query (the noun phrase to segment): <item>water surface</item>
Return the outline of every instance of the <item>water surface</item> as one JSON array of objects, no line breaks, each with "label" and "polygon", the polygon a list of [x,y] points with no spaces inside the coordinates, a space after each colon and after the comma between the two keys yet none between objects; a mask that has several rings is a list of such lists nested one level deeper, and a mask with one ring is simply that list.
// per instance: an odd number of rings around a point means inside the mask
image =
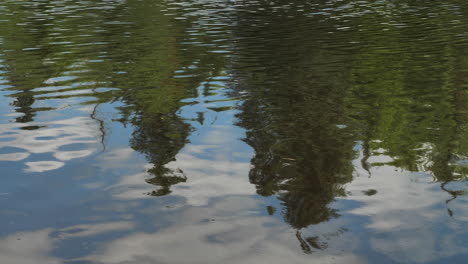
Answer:
[{"label": "water surface", "polygon": [[468,258],[468,102],[468,3],[464,0],[430,1],[306,1],[148,0],[28,1],[5,0],[0,3],[0,263],[33,264],[227,263],[465,263]]}]

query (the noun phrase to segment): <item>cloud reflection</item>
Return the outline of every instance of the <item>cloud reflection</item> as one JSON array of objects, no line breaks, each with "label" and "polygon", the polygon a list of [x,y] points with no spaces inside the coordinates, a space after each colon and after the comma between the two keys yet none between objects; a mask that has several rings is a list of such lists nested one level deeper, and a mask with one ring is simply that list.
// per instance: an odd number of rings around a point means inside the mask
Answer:
[{"label": "cloud reflection", "polygon": [[[246,176],[250,169],[250,162],[239,159],[234,156],[237,153],[226,151],[230,149],[234,151],[237,138],[232,133],[227,126],[213,126],[212,131],[207,135],[197,144],[192,144],[181,150],[177,156],[175,161],[169,163],[165,166],[174,171],[183,171],[183,175],[187,175],[187,181],[176,185],[172,186],[173,194],[179,196],[186,198],[187,203],[193,206],[200,206],[207,205],[211,199],[228,195],[248,195],[255,194],[255,187],[246,180]],[[136,199],[141,198],[142,193],[150,193],[155,189],[155,185],[150,185],[142,180],[150,176],[146,173],[138,173],[125,176],[119,182],[111,187],[114,197],[121,199]],[[123,152],[112,155],[108,155],[105,159],[125,157],[127,153]],[[146,170],[150,169],[152,165],[147,163]],[[112,162],[112,164],[120,164],[117,162]]]},{"label": "cloud reflection", "polygon": [[0,254],[2,263],[15,264],[35,263],[40,264],[58,264],[63,262],[57,258],[49,255],[54,246],[54,241],[49,238],[52,229],[43,229],[43,230],[13,234],[4,238],[0,239]]},{"label": "cloud reflection", "polygon": [[[468,235],[468,231],[462,228],[468,218],[465,210],[460,207],[468,202],[468,198],[462,196],[449,205],[455,213],[452,219],[446,212],[444,201],[449,198],[446,192],[440,192],[439,183],[433,182],[427,173],[415,173],[397,170],[392,166],[371,167],[371,174],[376,176],[370,177],[357,177],[346,189],[353,194],[350,198],[361,202],[361,206],[350,211],[350,213],[369,217],[370,221],[366,227],[371,231],[370,244],[374,250],[389,257],[399,263],[427,263],[468,252],[468,247],[456,242]],[[361,191],[378,185],[377,195],[368,196]],[[358,169],[361,165],[356,161],[355,165]]]},{"label": "cloud reflection", "polygon": [[130,222],[112,222],[108,223],[103,223],[71,226],[66,228],[57,230],[50,228],[35,231],[15,233],[0,239],[0,254],[2,263],[15,264],[24,264],[28,263],[43,264],[55,264],[64,263],[65,261],[57,257],[53,256],[53,250],[59,247],[60,243],[68,239],[83,237],[88,237],[110,232],[130,230],[134,224]]},{"label": "cloud reflection", "polygon": [[[0,150],[7,151],[11,147],[16,152],[0,154],[0,161],[18,161],[25,160],[26,172],[42,172],[54,170],[62,167],[65,165],[64,161],[86,157],[92,154],[97,150],[96,145],[99,144],[97,124],[88,117],[79,116],[67,119],[44,122],[34,122],[28,123],[28,127],[36,127],[39,129],[29,130],[18,129],[24,126],[24,124],[18,123],[5,123],[0,125],[0,139],[6,139],[0,142]],[[33,158],[41,157],[36,154],[45,154],[50,153],[56,160],[26,161],[29,157]],[[69,148],[77,148],[77,147],[86,149],[76,150],[63,150]]]},{"label": "cloud reflection", "polygon": [[[264,216],[255,215],[255,210],[259,204],[255,199],[239,196],[224,197],[210,207],[200,207],[187,209],[177,216],[177,223],[156,233],[147,233],[141,232],[133,233],[108,243],[99,251],[82,259],[95,263],[129,264],[138,263],[204,263],[306,263],[310,262],[309,256],[301,253],[294,232],[291,232],[287,226],[273,218]],[[319,263],[366,263],[366,261],[352,254],[345,254],[339,253],[326,255],[318,251],[314,258]]]},{"label": "cloud reflection", "polygon": [[42,172],[54,170],[60,168],[64,166],[64,164],[63,162],[55,161],[40,161],[38,162],[28,162],[24,163],[29,167],[24,171],[31,172]]}]

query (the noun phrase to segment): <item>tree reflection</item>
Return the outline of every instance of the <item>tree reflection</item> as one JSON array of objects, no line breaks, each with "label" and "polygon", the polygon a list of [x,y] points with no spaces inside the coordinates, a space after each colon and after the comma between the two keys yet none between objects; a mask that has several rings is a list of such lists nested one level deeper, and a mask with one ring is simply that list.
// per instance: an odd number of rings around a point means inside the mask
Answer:
[{"label": "tree reflection", "polygon": [[[447,26],[448,9],[435,4],[429,8],[412,2],[410,7],[400,3],[394,6],[375,4],[366,6],[371,12],[365,12],[362,6],[349,7],[347,22],[331,19],[322,21],[295,11],[294,2],[288,8],[275,15],[241,16],[238,34],[242,39],[235,71],[240,82],[239,89],[246,89],[248,96],[241,109],[239,125],[247,129],[246,142],[256,150],[249,177],[260,195],[276,195],[282,202],[284,220],[298,230],[339,216],[339,212],[329,205],[337,197],[346,195],[343,185],[352,180],[353,167],[351,163],[357,156],[353,149],[358,141],[363,147],[362,167],[370,173],[373,167],[388,165],[412,171],[430,171],[436,180],[442,182],[442,188],[454,197],[466,193],[451,191],[446,188],[446,182],[466,179],[466,136],[466,94],[465,90],[466,50],[459,42],[463,29],[457,26]],[[303,239],[299,230],[297,236],[305,253],[318,245]],[[391,162],[370,162],[368,158],[386,154],[392,158]],[[336,28],[354,27],[359,24],[359,30],[340,31]],[[421,22],[423,16],[435,16],[431,21]],[[411,8],[422,9],[417,17],[411,12]],[[406,27],[388,27],[397,21]],[[435,33],[422,40],[427,31]],[[251,47],[262,47],[261,52]],[[373,189],[368,195],[377,194]]]},{"label": "tree reflection", "polygon": [[[412,2],[411,6],[399,5],[388,12],[403,14],[398,17],[398,23],[406,26],[399,28],[392,28],[384,34],[372,34],[377,31],[384,31],[389,28],[384,23],[378,24],[370,22],[377,20],[386,20],[388,24],[396,23],[393,16],[383,17],[376,14],[359,17],[359,22],[366,26],[356,36],[356,41],[364,43],[376,43],[360,50],[353,61],[350,95],[347,99],[350,106],[350,117],[359,125],[367,155],[379,156],[385,155],[393,159],[389,162],[373,162],[370,166],[390,165],[410,171],[423,171],[431,173],[435,181],[440,181],[443,189],[453,196],[453,192],[444,187],[447,182],[467,180],[468,169],[463,163],[468,155],[468,149],[466,145],[467,130],[466,107],[466,74],[462,74],[468,69],[466,49],[460,42],[460,37],[464,30],[462,26],[446,24],[450,13],[459,14],[466,5],[441,6],[435,3],[428,8]],[[456,15],[459,19],[466,20],[464,16]],[[411,9],[418,10],[417,14],[411,13]],[[431,20],[422,20],[431,16]]]},{"label": "tree reflection", "polygon": [[[245,141],[255,150],[249,177],[251,183],[256,185],[258,194],[266,196],[276,195],[283,205],[282,213],[285,221],[297,230],[296,236],[304,253],[326,248],[326,243],[318,236],[303,236],[300,230],[309,226],[328,221],[339,216],[339,212],[329,204],[337,197],[346,195],[344,185],[352,180],[353,167],[351,162],[355,158],[353,127],[347,123],[346,95],[349,84],[351,49],[340,44],[344,38],[351,37],[346,33],[332,35],[327,33],[334,30],[333,23],[319,21],[302,15],[292,7],[290,11],[283,14],[260,17],[242,17],[238,35],[244,40],[239,43],[241,51],[236,61],[236,77],[240,80],[239,89],[245,89],[247,93],[246,100],[242,106],[238,124],[247,130]],[[249,27],[248,31],[241,30],[248,24],[257,24],[257,27]],[[252,50],[248,47],[262,47],[262,52]]]},{"label": "tree reflection", "polygon": [[[154,166],[146,171],[153,177],[145,181],[159,188],[152,191],[148,195],[161,196],[171,193],[171,186],[187,180],[181,169],[172,170],[164,166],[171,162],[188,141],[191,128],[176,112],[183,104],[182,99],[196,96],[196,89],[199,84],[213,74],[219,72],[223,64],[224,57],[213,53],[209,53],[209,47],[184,44],[184,40],[192,38],[188,32],[196,17],[179,20],[173,18],[164,13],[161,6],[167,4],[162,1],[157,5],[152,1],[127,2],[125,17],[120,9],[116,9],[110,18],[120,17],[122,23],[108,26],[104,39],[112,44],[106,51],[108,59],[94,65],[93,71],[96,76],[101,76],[110,86],[120,88],[113,94],[114,100],[119,100],[125,104],[119,108],[122,117],[118,120],[125,124],[130,124],[135,128],[130,141],[130,145],[133,149],[146,155],[148,162]],[[184,71],[186,78],[177,78],[177,72]],[[176,10],[177,16],[184,16],[184,10]],[[117,34],[123,30],[130,35]],[[105,96],[97,100],[108,100]],[[211,41],[205,37],[205,41]]]},{"label": "tree reflection", "polygon": [[[12,13],[18,13],[10,18],[7,23],[3,22],[0,31],[0,36],[4,37],[2,53],[4,54],[4,64],[7,66],[5,70],[6,78],[10,81],[11,89],[15,91],[12,96],[15,100],[10,104],[15,107],[15,111],[22,114],[14,120],[19,123],[27,123],[33,121],[38,109],[31,107],[36,101],[32,94],[31,90],[42,85],[46,78],[43,74],[51,71],[49,67],[42,65],[42,60],[48,55],[43,53],[38,53],[33,50],[28,50],[28,48],[38,45],[42,42],[42,35],[47,31],[47,27],[40,23],[21,24],[29,17],[35,18],[34,15],[36,10],[40,11],[45,9],[45,4],[38,4],[35,10],[21,11],[19,6],[10,3],[9,7]],[[38,126],[26,126],[25,128],[33,128]]]},{"label": "tree reflection", "polygon": [[[5,49],[5,76],[11,86],[9,90],[13,92],[10,96],[14,98],[12,105],[22,114],[15,122],[28,123],[32,122],[37,111],[50,111],[56,107],[38,107],[33,105],[47,105],[49,100],[77,98],[79,103],[92,106],[91,118],[99,123],[103,146],[105,150],[106,123],[98,115],[98,108],[102,103],[120,101],[118,121],[135,128],[129,145],[134,149],[145,154],[149,162],[155,166],[147,171],[154,177],[146,181],[159,187],[150,195],[164,195],[170,193],[170,186],[186,180],[181,172],[164,168],[165,164],[173,160],[178,152],[185,145],[191,127],[175,113],[182,105],[181,100],[196,95],[196,87],[208,77],[219,72],[224,63],[222,56],[209,52],[209,46],[182,44],[193,38],[187,31],[193,26],[196,16],[182,20],[173,18],[185,14],[186,10],[174,10],[169,14],[163,10],[170,2],[145,0],[141,1],[86,1],[67,8],[65,2],[21,2],[13,1],[5,3],[7,11],[17,14],[4,20],[0,32]],[[66,8],[67,14],[51,11],[51,5],[57,9]],[[182,70],[190,77],[176,78],[177,72]],[[29,125],[23,129],[37,129],[41,127]],[[211,39],[200,34],[205,42]],[[93,11],[80,13],[84,9]]]},{"label": "tree reflection", "polygon": [[186,177],[181,170],[172,170],[164,167],[164,165],[172,161],[180,149],[185,145],[187,137],[189,133],[189,126],[185,123],[175,114],[154,114],[150,116],[148,115],[141,119],[134,120],[133,124],[136,128],[133,134],[130,144],[134,149],[146,155],[150,163],[155,166],[147,171],[155,177],[146,180],[148,183],[159,186],[161,188],[150,193],[155,196],[165,195],[170,193],[170,186],[182,182],[186,182]]}]

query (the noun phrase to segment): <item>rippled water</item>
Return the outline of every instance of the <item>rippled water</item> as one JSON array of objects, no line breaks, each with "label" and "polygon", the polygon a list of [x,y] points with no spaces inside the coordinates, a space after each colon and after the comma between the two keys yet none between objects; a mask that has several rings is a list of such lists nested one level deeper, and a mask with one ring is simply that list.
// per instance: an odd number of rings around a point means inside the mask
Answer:
[{"label": "rippled water", "polygon": [[430,1],[342,1],[166,0],[54,0],[5,0],[0,3],[0,264],[172,263],[465,263],[468,258],[468,103],[468,3],[464,0]]}]

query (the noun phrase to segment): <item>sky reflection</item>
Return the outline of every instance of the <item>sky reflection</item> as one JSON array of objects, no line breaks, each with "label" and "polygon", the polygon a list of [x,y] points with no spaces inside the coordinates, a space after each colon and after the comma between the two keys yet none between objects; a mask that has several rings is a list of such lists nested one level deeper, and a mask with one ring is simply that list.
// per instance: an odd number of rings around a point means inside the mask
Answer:
[{"label": "sky reflection", "polygon": [[468,145],[466,75],[468,69],[466,31],[468,4],[463,0],[410,2],[406,1],[228,1],[110,0],[68,1],[0,1],[0,263],[25,264],[235,263],[422,263],[426,264],[465,263],[468,257],[467,212]]}]

